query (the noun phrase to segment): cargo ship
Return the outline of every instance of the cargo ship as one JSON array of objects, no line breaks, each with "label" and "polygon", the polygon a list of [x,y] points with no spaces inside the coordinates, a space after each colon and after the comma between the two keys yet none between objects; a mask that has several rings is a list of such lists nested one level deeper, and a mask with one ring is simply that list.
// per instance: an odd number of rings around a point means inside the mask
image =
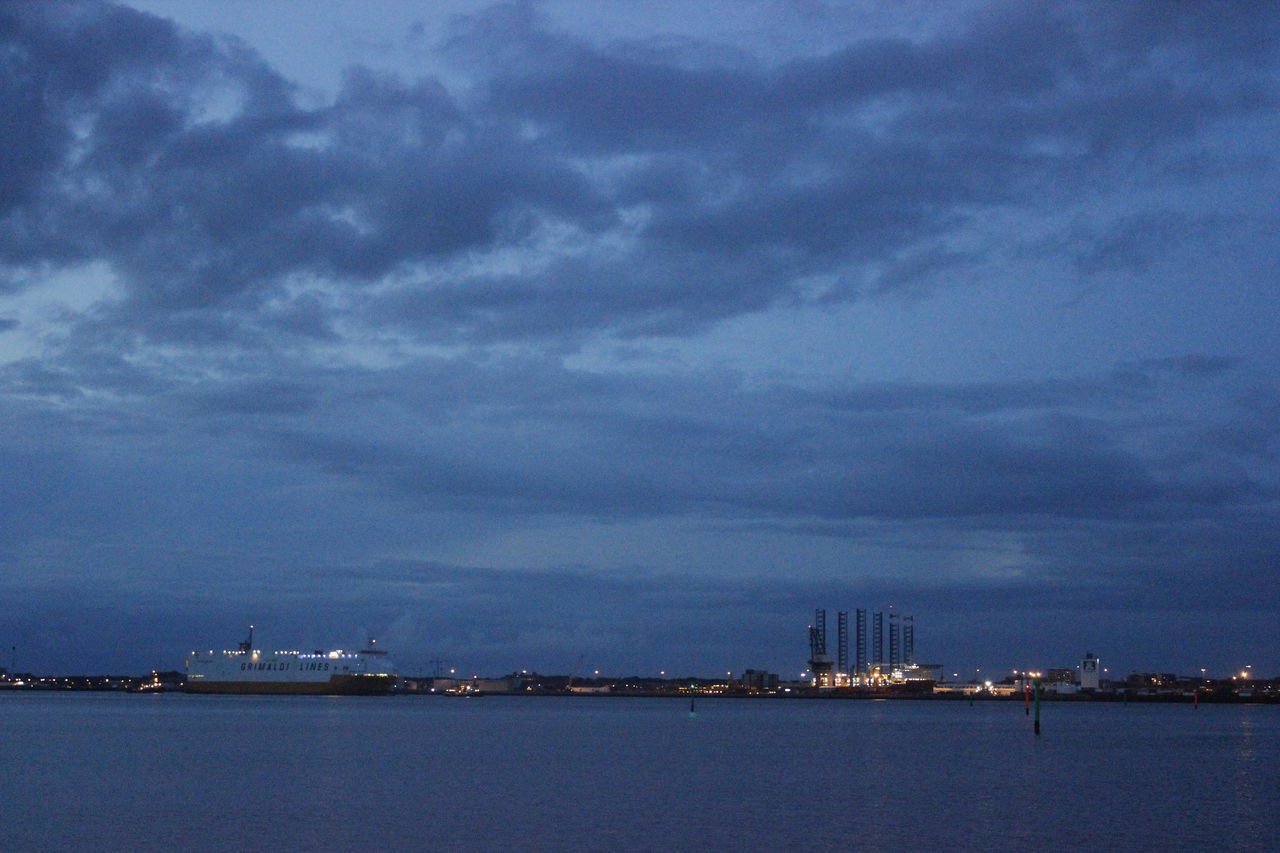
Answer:
[{"label": "cargo ship", "polygon": [[236,650],[199,652],[191,652],[186,661],[187,676],[184,691],[190,693],[225,694],[383,695],[390,692],[397,682],[397,676],[384,651],[375,648],[375,641],[370,639],[367,649],[356,651],[333,650],[264,652],[253,648],[253,626],[249,626],[249,637]]}]

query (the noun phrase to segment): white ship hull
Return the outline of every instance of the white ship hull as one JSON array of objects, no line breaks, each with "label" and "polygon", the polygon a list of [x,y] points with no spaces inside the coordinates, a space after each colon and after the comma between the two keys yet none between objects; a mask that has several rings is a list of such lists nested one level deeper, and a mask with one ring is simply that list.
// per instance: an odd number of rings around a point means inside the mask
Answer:
[{"label": "white ship hull", "polygon": [[290,651],[266,652],[249,648],[250,643],[241,643],[240,651],[192,652],[186,660],[187,676],[185,692],[194,693],[284,694],[342,694],[375,695],[388,693],[396,683],[397,675],[381,650],[300,652]]}]

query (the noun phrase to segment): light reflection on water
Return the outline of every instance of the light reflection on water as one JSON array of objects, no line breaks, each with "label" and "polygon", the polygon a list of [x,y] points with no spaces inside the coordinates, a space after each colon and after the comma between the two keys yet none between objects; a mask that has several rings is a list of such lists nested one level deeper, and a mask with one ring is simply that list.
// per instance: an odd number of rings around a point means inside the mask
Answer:
[{"label": "light reflection on water", "polygon": [[1280,707],[1047,703],[1039,739],[1019,703],[817,701],[702,699],[693,718],[684,700],[604,698],[270,697],[24,693],[0,695],[4,736],[0,778],[6,850],[715,850],[719,849],[1016,850],[1277,849],[1280,830]]}]

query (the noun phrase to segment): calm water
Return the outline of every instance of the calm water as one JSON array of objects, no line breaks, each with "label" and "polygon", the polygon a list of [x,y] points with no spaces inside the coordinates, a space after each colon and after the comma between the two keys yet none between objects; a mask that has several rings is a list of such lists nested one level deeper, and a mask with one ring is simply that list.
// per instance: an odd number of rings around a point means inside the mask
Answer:
[{"label": "calm water", "polygon": [[1019,703],[700,700],[693,719],[684,700],[603,698],[273,697],[0,693],[0,810],[2,850],[897,850],[1280,850],[1280,707],[1048,703],[1038,740]]}]

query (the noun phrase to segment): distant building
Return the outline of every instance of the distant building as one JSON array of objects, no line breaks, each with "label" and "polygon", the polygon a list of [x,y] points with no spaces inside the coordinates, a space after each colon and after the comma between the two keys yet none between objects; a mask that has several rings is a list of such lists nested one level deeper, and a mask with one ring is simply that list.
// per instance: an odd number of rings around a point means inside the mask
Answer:
[{"label": "distant building", "polygon": [[907,667],[904,676],[906,680],[926,680],[938,682],[943,680],[943,664],[937,663],[919,663],[921,664]]},{"label": "distant building", "polygon": [[522,683],[520,677],[511,677],[496,679],[482,679],[478,677],[467,679],[435,677],[431,680],[430,692],[452,694],[503,694],[516,692],[521,689]]},{"label": "distant building", "polygon": [[762,670],[746,669],[740,679],[743,687],[749,690],[754,690],[766,692],[776,692],[779,688],[779,675]]},{"label": "distant building", "polygon": [[612,685],[577,685],[569,687],[569,692],[573,694],[607,694],[612,692]]},{"label": "distant building", "polygon": [[1092,652],[1087,652],[1080,666],[1080,686],[1081,690],[1097,690],[1099,687],[1100,660],[1094,656]]},{"label": "distant building", "polygon": [[1153,688],[1178,686],[1178,677],[1174,673],[1136,672],[1128,675],[1125,680],[1126,687],[1135,688]]}]

